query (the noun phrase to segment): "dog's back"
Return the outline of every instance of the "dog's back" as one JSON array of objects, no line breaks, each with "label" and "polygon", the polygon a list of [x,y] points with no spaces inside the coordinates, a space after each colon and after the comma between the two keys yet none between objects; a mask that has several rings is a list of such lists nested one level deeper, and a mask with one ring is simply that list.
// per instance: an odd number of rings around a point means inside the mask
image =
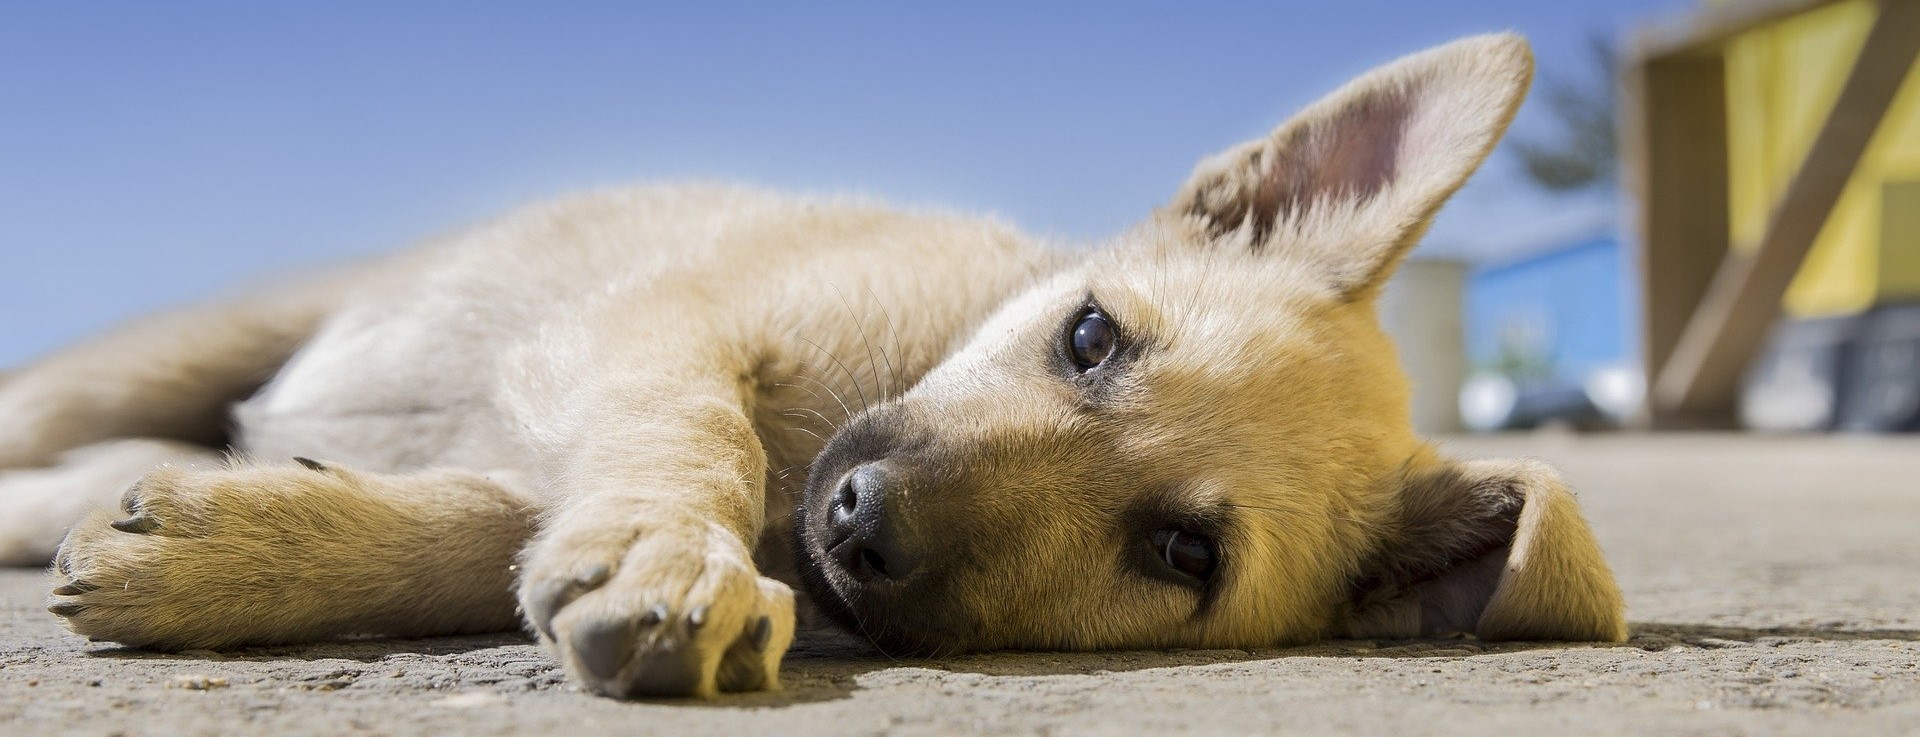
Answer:
[{"label": "dog's back", "polygon": [[660,331],[691,332],[761,354],[770,378],[803,361],[821,370],[807,372],[842,396],[875,399],[916,378],[977,320],[1048,257],[1023,237],[988,221],[901,212],[862,202],[812,200],[737,188],[646,186],[585,194],[529,208],[433,247],[410,274],[359,291],[260,395],[241,406],[242,448],[271,457],[314,453],[372,470],[397,471],[433,466],[532,471],[524,449],[559,414],[544,383],[572,381],[578,366],[615,339],[658,340]]},{"label": "dog's back", "polygon": [[[737,187],[648,185],[591,192],[538,204],[384,260],[269,291],[156,316],[27,366],[0,391],[15,437],[0,437],[0,468],[47,466],[61,455],[103,441],[142,437],[270,458],[315,455],[371,471],[396,472],[432,467],[475,468],[531,490],[538,470],[528,446],[569,416],[550,393],[613,336],[688,331],[764,354],[766,392],[781,396],[762,420],[782,468],[805,464],[836,420],[909,384],[952,349],[988,310],[1059,257],[992,220],[903,211],[855,199],[812,199]],[[40,492],[0,490],[0,507],[17,506],[16,530],[0,529],[0,546],[14,564],[49,558],[61,528],[79,508],[74,489],[38,484]],[[84,502],[106,503],[158,456],[145,451],[97,461]],[[51,497],[66,499],[50,514],[28,514]],[[791,415],[797,405],[821,419]]]}]

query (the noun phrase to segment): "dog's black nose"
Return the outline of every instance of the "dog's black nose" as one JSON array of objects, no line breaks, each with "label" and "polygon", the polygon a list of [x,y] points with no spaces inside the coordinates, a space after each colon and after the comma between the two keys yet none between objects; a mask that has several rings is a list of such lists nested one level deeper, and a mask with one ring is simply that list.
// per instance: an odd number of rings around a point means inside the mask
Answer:
[{"label": "dog's black nose", "polygon": [[832,517],[834,531],[840,540],[830,551],[847,572],[864,581],[876,578],[893,580],[904,579],[918,567],[918,560],[901,541],[897,521],[889,519],[888,507],[890,486],[887,472],[883,463],[864,464],[845,476],[834,498]]}]

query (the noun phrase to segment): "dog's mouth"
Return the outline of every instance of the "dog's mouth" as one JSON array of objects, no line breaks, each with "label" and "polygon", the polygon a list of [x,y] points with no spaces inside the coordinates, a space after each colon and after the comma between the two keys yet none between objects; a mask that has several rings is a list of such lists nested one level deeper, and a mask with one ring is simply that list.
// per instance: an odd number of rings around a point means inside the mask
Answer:
[{"label": "dog's mouth", "polygon": [[814,459],[792,521],[790,543],[799,583],[816,608],[845,630],[864,637],[886,654],[903,656],[958,652],[995,645],[988,622],[994,606],[966,583],[993,566],[978,555],[965,513],[966,481],[935,433],[918,422],[898,400],[872,407],[846,422]]},{"label": "dog's mouth", "polygon": [[[838,492],[856,468],[887,456],[892,444],[876,437],[871,427],[857,422],[833,437],[814,462],[794,515],[790,542],[800,584],[814,606],[842,628],[864,637],[887,656],[910,656],[963,649],[958,638],[940,634],[944,628],[924,619],[929,609],[921,599],[927,588],[853,572],[862,566],[860,546],[849,541],[847,532],[833,523]],[[873,569],[878,562],[868,559],[864,564]]]},{"label": "dog's mouth", "polygon": [[[811,481],[795,513],[790,542],[800,584],[814,607],[843,629],[864,638],[885,656],[896,657],[924,655],[944,648],[908,633],[896,622],[891,621],[885,612],[877,611],[860,596],[858,582],[844,572],[835,561],[834,551],[837,546],[831,531],[816,528],[817,510],[827,509],[814,503],[826,494]],[[830,475],[836,479],[844,473]]]}]

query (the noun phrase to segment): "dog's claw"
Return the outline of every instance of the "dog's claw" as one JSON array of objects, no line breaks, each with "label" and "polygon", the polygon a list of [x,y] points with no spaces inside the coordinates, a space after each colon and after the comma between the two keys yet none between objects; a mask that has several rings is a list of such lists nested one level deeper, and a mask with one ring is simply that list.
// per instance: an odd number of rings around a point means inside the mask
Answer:
[{"label": "dog's claw", "polygon": [[141,534],[151,532],[159,527],[159,523],[154,518],[143,515],[138,515],[125,519],[112,522],[109,526],[122,532]]},{"label": "dog's claw", "polygon": [[136,515],[140,513],[145,480],[132,484],[123,494],[119,502],[120,508],[130,515]]},{"label": "dog's claw", "polygon": [[330,468],[325,464],[309,458],[295,456],[292,460],[304,467],[310,470],[318,472],[326,472]]},{"label": "dog's claw", "polygon": [[548,583],[537,585],[536,589],[527,595],[522,606],[524,616],[543,638],[550,640],[556,639],[551,627],[552,614],[564,603],[561,599],[567,586]]},{"label": "dog's claw", "polygon": [[687,623],[689,628],[696,630],[703,626],[706,622],[708,607],[703,605],[694,608],[687,616]]},{"label": "dog's claw", "polygon": [[67,603],[50,605],[47,609],[50,613],[63,617],[71,617],[83,611],[86,607],[80,604]]},{"label": "dog's claw", "polygon": [[764,651],[769,643],[773,631],[771,618],[767,616],[761,616],[756,623],[752,632],[749,636],[749,643],[755,651]]},{"label": "dog's claw", "polygon": [[97,590],[97,586],[83,582],[75,581],[51,590],[51,595],[62,596],[75,596],[91,592]]},{"label": "dog's claw", "polygon": [[549,580],[536,584],[532,594],[526,598],[523,607],[526,619],[548,640],[556,640],[551,621],[561,610],[580,596],[604,584],[611,577],[611,568],[605,565],[597,565],[571,580],[561,579]]}]

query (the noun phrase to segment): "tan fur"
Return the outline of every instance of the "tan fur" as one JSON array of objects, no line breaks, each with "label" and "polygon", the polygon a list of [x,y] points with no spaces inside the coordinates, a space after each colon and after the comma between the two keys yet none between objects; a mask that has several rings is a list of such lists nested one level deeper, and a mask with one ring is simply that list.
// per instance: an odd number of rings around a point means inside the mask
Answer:
[{"label": "tan fur", "polygon": [[[39,465],[80,444],[143,434],[209,442],[220,433],[205,408],[242,396],[268,371],[273,381],[235,409],[237,448],[263,458],[323,457],[324,468],[236,463],[226,470],[159,470],[136,487],[120,523],[98,514],[75,526],[61,549],[54,607],[77,633],[172,649],[292,641],[350,633],[425,634],[507,627],[513,606],[586,687],[616,696],[776,688],[779,661],[796,631],[793,585],[805,581],[814,603],[883,646],[907,648],[1265,646],[1341,634],[1617,639],[1625,635],[1619,595],[1565,485],[1536,463],[1451,465],[1410,432],[1406,381],[1374,316],[1373,296],[1443,202],[1486,155],[1519,104],[1532,69],[1523,41],[1491,35],[1413,56],[1349,84],[1274,132],[1204,163],[1168,206],[1099,252],[1053,251],[994,222],[712,187],[653,187],[595,193],[529,209],[386,264],[310,309],[217,311],[175,316],[30,367],[0,388],[0,407],[33,407],[0,443],[0,467]],[[822,527],[838,480],[857,462],[885,462],[896,477],[894,526],[935,553],[937,569],[884,605],[828,562]],[[1221,571],[1203,590],[1156,572],[1142,534],[1203,519],[1220,528]],[[1062,329],[1090,300],[1119,325],[1127,357],[1104,374],[1060,373]],[[155,388],[185,385],[188,397],[164,399]]]},{"label": "tan fur", "polygon": [[[500,595],[514,583],[508,567],[533,525],[524,501],[479,476],[435,470],[394,478],[334,468],[251,464],[233,469],[162,467],[131,487],[115,512],[98,510],[75,527],[54,564],[57,575],[98,588],[75,598],[86,604],[68,619],[76,631],[138,647],[218,648],[244,644],[312,641],[338,635],[371,632],[403,636],[498,631],[514,628],[518,619],[509,599]],[[108,524],[121,516],[138,522],[145,531],[131,535]]]}]

